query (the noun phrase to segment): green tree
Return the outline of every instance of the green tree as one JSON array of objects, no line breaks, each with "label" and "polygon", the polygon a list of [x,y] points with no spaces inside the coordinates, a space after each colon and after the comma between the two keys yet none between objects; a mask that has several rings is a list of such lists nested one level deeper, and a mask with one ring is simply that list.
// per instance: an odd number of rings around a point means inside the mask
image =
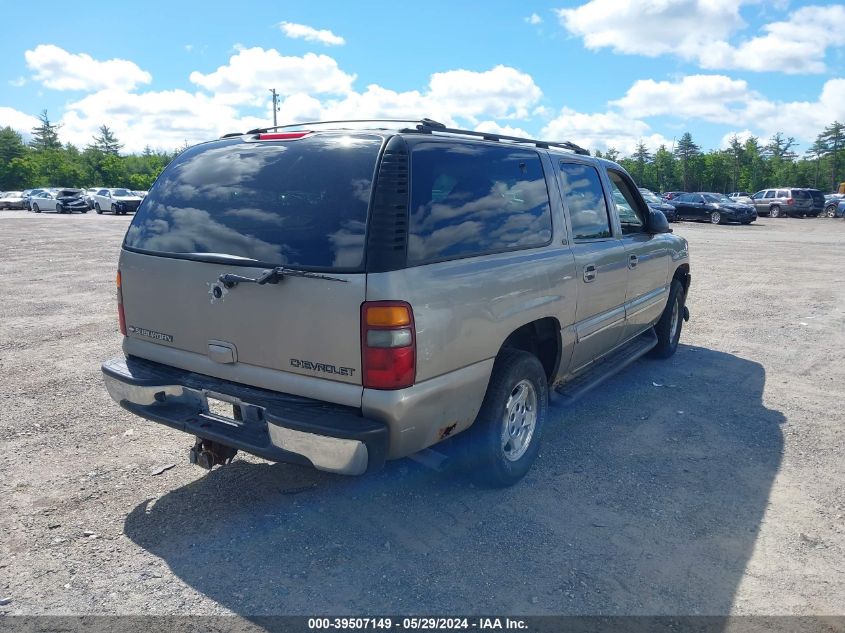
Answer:
[{"label": "green tree", "polygon": [[826,127],[819,137],[826,146],[828,155],[830,159],[830,174],[831,190],[835,192],[842,177],[840,170],[840,154],[845,148],[845,125],[835,120],[834,123]]},{"label": "green tree", "polygon": [[682,182],[684,191],[690,191],[691,178],[694,168],[695,161],[700,154],[700,147],[694,143],[690,133],[686,131],[679,140],[675,149],[675,155],[680,163],[682,178]]},{"label": "green tree", "polygon": [[829,148],[822,135],[818,135],[812,145],[807,149],[806,154],[807,159],[812,161],[814,165],[813,187],[817,188],[819,184],[821,172],[821,164],[822,158],[828,153]]},{"label": "green tree", "polygon": [[47,151],[56,151],[61,149],[61,143],[58,137],[58,129],[62,126],[50,123],[47,110],[43,110],[39,117],[40,124],[32,129],[32,139],[29,144],[33,149],[40,152]]},{"label": "green tree", "polygon": [[110,128],[103,124],[99,129],[99,135],[93,137],[93,144],[90,145],[91,148],[106,154],[118,155],[123,146],[118,140]]},{"label": "green tree", "polygon": [[632,156],[635,164],[633,173],[632,173],[637,183],[644,187],[647,166],[652,160],[651,154],[641,139],[637,144],[634,152]]},{"label": "green tree", "polygon": [[20,158],[24,156],[27,149],[22,140],[21,135],[10,127],[7,126],[0,129],[0,190],[5,191],[15,190],[20,184],[12,168],[12,160]]}]

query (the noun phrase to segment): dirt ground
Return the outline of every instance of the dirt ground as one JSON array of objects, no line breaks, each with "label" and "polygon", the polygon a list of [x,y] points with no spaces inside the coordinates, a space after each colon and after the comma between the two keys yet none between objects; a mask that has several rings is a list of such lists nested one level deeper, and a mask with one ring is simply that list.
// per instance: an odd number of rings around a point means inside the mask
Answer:
[{"label": "dirt ground", "polygon": [[762,219],[750,226],[673,225],[691,244],[693,283],[688,303],[691,313],[678,353],[668,361],[641,360],[571,408],[555,408],[537,464],[522,483],[508,490],[477,489],[452,473],[434,471],[410,459],[391,463],[378,474],[350,479],[239,455],[234,464],[208,473],[188,463],[190,437],[129,415],[110,400],[100,378],[100,362],[121,352],[114,298],[114,276],[120,241],[131,217],[42,215],[0,211],[0,428],[3,452],[0,474],[0,604],[5,614],[375,614],[379,613],[616,614],[845,614],[845,356],[845,221],[828,219]]}]

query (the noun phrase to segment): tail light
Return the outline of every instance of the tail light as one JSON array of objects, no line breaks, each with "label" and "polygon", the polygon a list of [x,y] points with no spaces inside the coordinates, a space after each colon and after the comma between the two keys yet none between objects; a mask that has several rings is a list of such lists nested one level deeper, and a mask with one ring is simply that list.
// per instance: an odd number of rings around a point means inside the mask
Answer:
[{"label": "tail light", "polygon": [[389,390],[406,388],[413,385],[415,380],[416,341],[412,307],[408,303],[396,301],[363,302],[361,310],[362,380],[365,388]]},{"label": "tail light", "polygon": [[794,199],[792,198],[788,198],[787,201],[787,205],[793,205],[794,203]]},{"label": "tail light", "polygon": [[119,325],[120,331],[125,337],[127,334],[126,322],[123,303],[122,288],[122,278],[119,269],[116,276],[116,291]]}]

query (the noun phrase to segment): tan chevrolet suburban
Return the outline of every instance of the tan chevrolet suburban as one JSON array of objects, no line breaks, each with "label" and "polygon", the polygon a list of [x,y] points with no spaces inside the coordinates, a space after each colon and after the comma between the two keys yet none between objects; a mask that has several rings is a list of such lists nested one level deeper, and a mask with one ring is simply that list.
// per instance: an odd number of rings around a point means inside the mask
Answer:
[{"label": "tan chevrolet suburban", "polygon": [[535,459],[548,413],[550,388],[572,400],[645,353],[666,358],[675,351],[681,331],[690,276],[687,241],[672,234],[663,214],[650,210],[631,178],[618,164],[593,157],[576,145],[453,129],[427,119],[415,122],[372,121],[366,129],[313,123],[236,133],[186,150],[165,169],[139,207],[123,242],[117,277],[118,311],[124,355],[103,364],[106,387],[114,400],[130,412],[196,436],[190,460],[207,468],[229,462],[239,449],[270,460],[303,464],[336,473],[363,474],[448,439],[458,446],[472,475],[498,487],[518,482]]}]

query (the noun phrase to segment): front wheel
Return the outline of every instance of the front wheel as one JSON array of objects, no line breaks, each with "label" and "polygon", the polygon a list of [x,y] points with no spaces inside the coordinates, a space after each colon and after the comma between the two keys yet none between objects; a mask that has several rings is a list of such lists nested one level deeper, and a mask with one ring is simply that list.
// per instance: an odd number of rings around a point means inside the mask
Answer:
[{"label": "front wheel", "polygon": [[770,217],[775,218],[781,217],[780,216],[780,211],[781,211],[779,206],[772,206],[770,210]]},{"label": "front wheel", "polygon": [[835,217],[836,207],[832,205],[826,207],[824,211],[821,215],[821,217],[826,217],[831,218]]},{"label": "front wheel", "polygon": [[41,212],[37,204],[33,204],[32,207],[32,211],[36,213],[40,213]]},{"label": "front wheel", "polygon": [[721,219],[720,213],[716,211],[713,211],[710,215],[710,220],[712,224],[720,224],[722,220]]},{"label": "front wheel", "polygon": [[56,208],[56,212],[60,214],[64,214],[66,211],[63,205],[61,204],[57,204]]},{"label": "front wheel", "polygon": [[505,487],[515,484],[525,476],[538,454],[542,433],[548,414],[548,383],[543,366],[536,356],[524,351],[505,348],[497,356],[482,406],[473,424],[467,431],[464,440],[464,457],[472,477],[483,484],[495,487]]},{"label": "front wheel", "polygon": [[95,203],[95,210],[97,214],[102,214],[102,210],[99,204],[100,203]]},{"label": "front wheel", "polygon": [[671,284],[669,298],[660,319],[654,327],[658,342],[656,346],[651,350],[650,355],[655,358],[665,359],[673,355],[677,348],[682,328],[684,317],[685,296],[684,287],[676,278]]}]

